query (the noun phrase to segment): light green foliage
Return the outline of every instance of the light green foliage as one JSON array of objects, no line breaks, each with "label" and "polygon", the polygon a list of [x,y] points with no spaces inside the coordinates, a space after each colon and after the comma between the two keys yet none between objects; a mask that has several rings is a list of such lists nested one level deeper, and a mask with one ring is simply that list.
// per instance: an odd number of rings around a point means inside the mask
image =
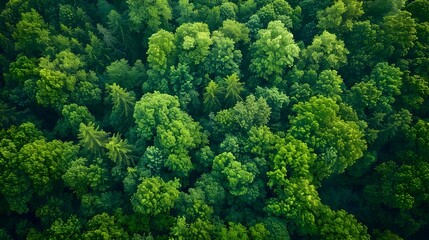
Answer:
[{"label": "light green foliage", "polygon": [[36,59],[29,58],[24,55],[22,55],[17,57],[15,61],[10,63],[9,68],[9,74],[5,75],[7,77],[6,79],[8,84],[12,86],[20,85],[22,86],[23,85],[25,81],[35,79],[38,75],[37,63]]},{"label": "light green foliage", "polygon": [[148,140],[153,138],[156,132],[157,126],[163,124],[180,117],[180,112],[178,99],[170,95],[154,92],[156,93],[148,93],[143,96],[141,100],[136,103],[133,117],[134,116],[140,136]]},{"label": "light green foliage", "polygon": [[22,147],[18,155],[18,160],[20,164],[20,168],[27,176],[35,192],[42,195],[52,190],[53,182],[60,178],[73,157],[77,154],[77,147],[73,145],[70,142],[66,143],[56,140],[48,142],[42,139],[27,144]]},{"label": "light green foliage", "polygon": [[229,222],[228,224],[228,228],[224,227],[221,230],[217,239],[226,240],[230,240],[228,239],[235,240],[249,240],[249,236],[248,236],[246,227],[242,225],[239,223]]},{"label": "light green foliage", "polygon": [[248,228],[250,239],[258,239],[265,240],[272,239],[271,236],[270,232],[265,226],[265,224],[259,223],[256,224]]},{"label": "light green foliage", "polygon": [[86,150],[94,155],[98,156],[99,155],[104,151],[104,148],[107,142],[107,139],[109,134],[102,130],[98,130],[100,126],[95,126],[94,122],[87,125],[83,123],[82,122],[79,126],[79,135],[78,133],[79,144]]},{"label": "light green foliage", "polygon": [[107,189],[109,181],[107,169],[106,171],[101,164],[102,160],[98,158],[94,161],[89,161],[85,158],[78,158],[72,162],[66,171],[62,178],[66,186],[75,192],[80,198],[90,190],[95,191],[103,191]]},{"label": "light green foliage", "polygon": [[317,218],[318,210],[321,205],[320,199],[316,190],[315,186],[310,183],[307,179],[299,178],[292,178],[278,192],[278,197],[269,200],[265,210],[276,216],[280,216],[285,217],[288,222],[288,228],[297,232],[301,235],[316,234],[318,230],[317,225]]},{"label": "light green foliage", "polygon": [[237,103],[234,107],[229,109],[223,110],[217,113],[214,120],[220,132],[233,133],[236,135],[237,131],[242,132],[242,131],[246,132],[253,127],[263,126],[267,124],[270,116],[270,108],[263,97],[256,99],[252,94],[246,98],[246,101],[242,101]]},{"label": "light green foliage", "polygon": [[244,83],[240,82],[240,80],[237,74],[235,73],[231,75],[224,78],[222,83],[224,86],[225,97],[227,100],[229,105],[234,105],[237,101],[242,100],[241,96],[240,95],[241,93],[244,89]]},{"label": "light green foliage", "polygon": [[41,57],[39,65],[40,70],[39,72],[40,78],[36,83],[36,97],[37,103],[46,106],[51,106],[61,111],[63,105],[74,102],[80,105],[92,105],[96,103],[100,100],[101,91],[98,87],[98,79],[94,72],[91,71],[87,72],[83,70],[80,70],[84,65],[79,56],[73,53],[68,49],[57,54],[53,60],[48,57]]},{"label": "light green foliage", "polygon": [[367,227],[358,222],[352,215],[343,210],[332,210],[328,207],[324,206],[321,214],[322,218],[319,220],[320,228],[320,237],[323,239],[359,239],[368,240],[371,238],[367,232]]},{"label": "light green foliage", "polygon": [[73,92],[76,79],[72,78],[68,79],[66,74],[56,70],[40,69],[40,75],[41,79],[37,81],[36,98],[38,103],[44,105],[44,106],[53,105],[59,108],[63,104],[67,104],[69,96],[61,90],[65,89]]},{"label": "light green foliage", "polygon": [[141,100],[136,103],[134,114],[135,121],[137,125],[138,134],[145,140],[151,141],[153,140],[156,147],[162,150],[167,158],[165,165],[168,169],[181,176],[187,176],[188,172],[193,168],[191,160],[189,156],[189,150],[197,147],[205,141],[205,135],[201,133],[199,124],[193,121],[189,115],[179,109],[179,103],[176,97],[169,95],[157,92],[144,95]]},{"label": "light green foliage", "polygon": [[345,47],[343,40],[337,39],[337,35],[327,32],[329,31],[323,31],[323,33],[314,37],[312,44],[302,51],[302,63],[310,69],[319,70],[332,69],[337,70],[347,62],[347,58],[346,57],[349,52]]},{"label": "light green foliage", "polygon": [[207,24],[199,22],[195,23],[187,23],[183,24],[176,29],[175,37],[176,39],[176,45],[178,53],[179,62],[190,65],[190,66],[195,65],[202,63],[209,53],[212,42]]},{"label": "light green foliage", "polygon": [[228,189],[231,194],[235,196],[240,196],[245,195],[248,191],[248,185],[252,183],[255,177],[252,171],[253,167],[251,163],[243,164],[237,160],[233,154],[229,152],[225,152],[215,157],[213,161],[213,170],[222,176],[227,182]]},{"label": "light green foliage", "polygon": [[429,0],[423,0],[145,0],[72,0],[0,0],[0,239],[160,239],[274,239],[412,239],[424,231],[429,223],[429,119]]},{"label": "light green foliage", "polygon": [[168,69],[168,68],[173,62],[176,47],[173,34],[162,29],[161,29],[149,38],[149,47],[147,53],[148,57],[147,58],[148,63],[150,68],[158,72],[162,73]]},{"label": "light green foliage", "polygon": [[108,152],[107,153],[107,157],[114,162],[119,166],[123,165],[130,166],[132,162],[132,158],[131,154],[132,150],[132,145],[128,144],[128,142],[125,138],[125,140],[121,139],[121,138],[120,134],[114,134],[109,140],[105,146]]},{"label": "light green foliage", "polygon": [[133,28],[138,32],[146,28],[146,31],[152,33],[156,32],[160,28],[168,26],[168,22],[172,17],[172,11],[168,1],[166,0],[145,1],[139,0],[126,0],[129,8],[129,14],[128,12],[130,22],[133,24]]},{"label": "light green foliage", "polygon": [[241,51],[234,48],[234,41],[229,38],[224,36],[219,32],[215,32],[212,38],[213,44],[210,52],[207,57],[204,65],[207,73],[217,77],[225,77],[234,74],[238,74],[240,71],[240,65],[242,56]]},{"label": "light green foliage", "polygon": [[131,124],[132,124],[133,120],[132,116],[134,111],[134,106],[136,102],[135,96],[134,92],[129,92],[115,83],[111,85],[105,85],[109,95],[106,99],[112,103],[112,109],[109,118],[110,124],[119,130],[124,130],[128,129]]},{"label": "light green foliage", "polygon": [[205,88],[204,97],[204,105],[205,109],[207,112],[220,110],[219,109],[221,105],[220,101],[222,90],[217,83],[212,80],[208,84]]},{"label": "light green foliage", "polygon": [[313,97],[307,102],[301,102],[293,106],[293,110],[298,114],[290,119],[291,127],[289,130],[290,135],[304,142],[318,154],[318,158],[312,167],[312,171],[316,174],[317,178],[323,178],[328,176],[333,173],[341,173],[363,155],[363,152],[366,148],[366,142],[363,138],[363,134],[360,128],[356,122],[343,120],[339,114],[340,107],[333,99],[320,96],[318,97]]},{"label": "light green foliage", "polygon": [[274,186],[279,187],[283,187],[289,183],[289,179],[293,177],[298,178],[309,179],[311,182],[312,178],[310,172],[310,168],[314,163],[316,157],[315,154],[311,153],[306,144],[298,140],[294,139],[290,139],[288,143],[284,145],[279,147],[279,151],[274,157],[271,170],[267,172],[267,176],[269,177],[268,186],[272,187]]},{"label": "light green foliage", "polygon": [[[280,147],[286,144],[285,139],[275,134],[266,126],[259,127],[252,127],[248,133],[248,137],[247,146],[245,146],[245,150],[257,156],[265,158],[273,159],[277,153],[279,148]],[[262,167],[264,166],[259,166]]]},{"label": "light green foliage", "polygon": [[49,240],[66,239],[76,239],[81,237],[81,231],[82,225],[79,220],[75,215],[73,215],[65,221],[64,221],[60,218],[59,218],[53,222],[53,223],[47,231],[48,238]]},{"label": "light green foliage", "polygon": [[187,240],[210,239],[213,235],[215,229],[213,225],[210,221],[198,218],[195,222],[188,223],[186,217],[178,217],[176,223],[171,229],[172,239],[177,240]]},{"label": "light green foliage", "polygon": [[344,86],[343,80],[336,70],[323,70],[319,75],[314,85],[315,89],[314,93],[318,95],[320,95],[328,97],[334,99],[338,101],[341,101],[341,96],[343,92]]},{"label": "light green foliage", "polygon": [[48,45],[50,41],[50,32],[47,25],[40,14],[33,9],[32,10],[21,15],[21,19],[16,25],[13,32],[12,37],[16,40],[15,45],[15,49],[23,52],[29,54],[39,54],[45,50]]},{"label": "light green foliage", "polygon": [[180,184],[178,180],[170,181],[166,182],[159,177],[145,178],[138,186],[137,191],[131,198],[132,205],[135,212],[150,215],[156,215],[162,213],[168,212],[172,208],[179,197],[179,190]]},{"label": "light green foliage", "polygon": [[28,211],[27,204],[36,192],[40,197],[50,192],[65,170],[70,162],[77,154],[78,149],[74,145],[56,140],[48,142],[43,138],[41,132],[38,131],[32,123],[25,123],[17,128],[12,126],[8,131],[2,133],[2,139],[0,142],[0,178],[1,186],[0,190],[8,204],[10,210],[20,213],[24,213]]},{"label": "light green foliage", "polygon": [[236,43],[240,43],[245,44],[249,43],[250,39],[249,38],[249,30],[245,24],[238,22],[234,20],[229,19],[224,21],[223,20],[222,27],[219,28],[219,31],[226,37],[231,39]]},{"label": "light green foliage", "polygon": [[267,29],[263,29],[258,32],[258,38],[252,46],[252,62],[249,69],[258,76],[268,81],[272,81],[272,78],[280,77],[283,75],[285,68],[293,66],[295,60],[299,55],[300,49],[294,41],[293,36],[284,26],[284,24],[279,21],[274,21],[269,23]]},{"label": "light green foliage", "polygon": [[81,238],[86,240],[97,239],[129,239],[126,231],[121,227],[117,221],[114,216],[110,216],[110,215],[106,213],[102,213],[94,216],[90,219],[86,225],[86,230],[83,234]]}]

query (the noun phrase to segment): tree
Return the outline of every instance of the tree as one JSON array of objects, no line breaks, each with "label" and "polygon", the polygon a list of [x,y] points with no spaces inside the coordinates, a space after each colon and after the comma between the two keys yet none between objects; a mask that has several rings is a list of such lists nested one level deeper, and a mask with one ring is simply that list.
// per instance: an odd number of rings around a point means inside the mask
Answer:
[{"label": "tree", "polygon": [[130,166],[133,161],[131,154],[132,150],[132,145],[128,144],[127,140],[125,139],[126,140],[121,139],[121,138],[120,134],[113,134],[113,135],[106,144],[105,147],[107,150],[107,156],[114,162],[119,166],[123,165]]},{"label": "tree", "polygon": [[250,69],[257,76],[263,78],[268,81],[278,82],[278,78],[282,76],[286,67],[292,67],[296,58],[299,57],[300,49],[294,41],[293,36],[285,27],[284,24],[279,21],[274,21],[269,23],[267,29],[263,29],[258,32],[257,40],[252,46],[252,57]]},{"label": "tree", "polygon": [[224,227],[223,227],[219,233],[218,239],[227,240],[227,239],[236,240],[242,239],[245,240],[249,240],[249,238],[246,227],[242,225],[239,223],[229,222],[228,224],[228,228]]},{"label": "tree", "polygon": [[134,106],[136,102],[135,96],[134,92],[127,92],[127,90],[121,87],[115,83],[111,85],[106,85],[106,89],[108,90],[109,95],[107,99],[110,101],[113,106],[109,116],[109,121],[111,125],[115,127],[115,129],[124,131],[130,127],[133,121],[132,115],[134,111]]},{"label": "tree", "polygon": [[145,68],[141,60],[137,60],[132,67],[128,63],[126,59],[121,59],[111,63],[111,64],[106,67],[106,73],[108,78],[107,83],[110,85],[116,84],[123,88],[127,89],[132,90],[138,86],[140,86],[145,75]]},{"label": "tree", "polygon": [[56,126],[56,130],[58,131],[61,136],[66,137],[71,133],[75,137],[79,131],[79,127],[81,123],[88,124],[95,121],[94,116],[89,112],[88,108],[84,106],[80,106],[76,104],[70,104],[64,106],[61,112],[63,118],[58,121]]},{"label": "tree", "polygon": [[214,233],[215,227],[210,221],[198,218],[195,222],[188,223],[186,217],[178,217],[176,223],[171,229],[171,235],[174,237],[171,239],[179,239],[177,240],[186,239],[190,239],[194,240],[201,239],[210,239]]},{"label": "tree", "polygon": [[384,44],[390,47],[393,54],[397,57],[405,56],[409,50],[414,44],[417,39],[416,32],[416,24],[410,13],[406,11],[400,11],[390,15],[386,15],[383,19],[381,26],[381,28],[383,35]]},{"label": "tree", "polygon": [[363,225],[356,220],[353,215],[349,214],[343,210],[332,210],[328,207],[324,206],[322,209],[321,218],[319,223],[320,227],[320,237],[324,239],[364,239],[368,240],[371,238],[367,232],[367,227]]},{"label": "tree", "polygon": [[16,40],[15,45],[15,50],[24,52],[27,55],[38,57],[46,48],[50,42],[50,32],[47,25],[44,21],[41,15],[33,9],[31,11],[21,14],[21,19],[16,25],[15,30],[11,36]]},{"label": "tree", "polygon": [[349,166],[354,164],[356,160],[363,156],[363,152],[366,148],[366,142],[363,138],[364,136],[359,126],[356,122],[343,120],[339,114],[340,106],[333,100],[329,98],[320,96],[310,98],[309,102],[300,102],[293,106],[293,110],[298,114],[290,119],[291,127],[288,132],[293,137],[304,142],[318,154],[318,157],[311,169],[318,179],[320,179],[328,176],[333,173],[341,173]]},{"label": "tree", "polygon": [[91,71],[87,72],[81,69],[85,64],[80,58],[80,57],[69,50],[65,50],[55,55],[55,59],[51,61],[49,57],[42,57],[39,64],[40,72],[39,70],[40,79],[37,80],[35,90],[37,103],[46,106],[51,106],[58,110],[62,109],[65,104],[76,103],[80,105],[92,105],[98,102],[101,98],[101,91],[98,86],[98,79],[94,72]]},{"label": "tree", "polygon": [[[370,211],[385,215],[385,209],[394,210],[393,217],[384,219],[380,224],[386,228],[395,229],[404,236],[408,236],[414,233],[428,222],[423,216],[427,214],[426,206],[427,204],[427,198],[429,163],[417,160],[414,164],[404,164],[400,165],[392,161],[388,161],[376,166],[374,174],[376,180],[372,183],[367,185],[364,190],[365,197]],[[366,219],[370,222],[374,221],[371,219]],[[380,208],[384,206],[387,208]]]},{"label": "tree", "polygon": [[228,19],[228,20],[223,21],[222,25],[223,26],[219,28],[219,30],[225,37],[232,39],[234,43],[237,43],[248,44],[250,40],[249,37],[249,30],[247,26],[246,25],[235,20]]},{"label": "tree", "polygon": [[213,44],[210,52],[207,57],[204,65],[208,74],[217,77],[225,77],[234,74],[238,74],[240,71],[240,66],[242,55],[240,50],[236,50],[234,46],[234,41],[227,37],[223,36],[220,32],[216,32],[212,38]]},{"label": "tree", "polygon": [[239,102],[232,108],[220,111],[215,116],[214,120],[217,125],[218,131],[225,133],[230,133],[237,134],[237,132],[245,132],[249,131],[253,127],[263,126],[267,124],[270,116],[270,109],[264,98],[256,99],[252,94],[246,98],[246,101]]},{"label": "tree", "polygon": [[339,33],[350,30],[355,20],[364,14],[362,6],[364,4],[360,1],[354,0],[341,0],[336,2],[331,6],[318,12],[317,13],[318,24],[318,28],[329,31],[335,33]]},{"label": "tree", "polygon": [[295,28],[299,26],[301,20],[300,18],[301,8],[297,7],[298,8],[293,9],[287,1],[281,0],[276,0],[272,1],[265,1],[258,3],[261,5],[263,4],[256,13],[260,18],[263,25],[265,26],[269,25],[269,22],[278,20],[282,22],[287,28]]},{"label": "tree", "polygon": [[64,221],[60,218],[54,221],[50,227],[47,231],[48,238],[49,240],[60,239],[67,239],[80,238],[81,234],[82,224],[77,217],[78,216],[73,215],[66,220],[68,221]]},{"label": "tree", "polygon": [[241,93],[244,89],[243,85],[245,84],[241,82],[237,74],[233,72],[233,74],[224,78],[222,83],[223,83],[225,91],[225,97],[227,100],[229,105],[234,105],[237,101],[242,100],[241,96],[240,95]]},{"label": "tree", "polygon": [[417,19],[421,22],[429,22],[429,19],[425,12],[429,11],[429,2],[425,0],[415,0],[417,1],[410,2],[410,3],[406,5],[405,9],[412,14],[413,18]]},{"label": "tree", "polygon": [[261,97],[265,99],[271,110],[270,120],[272,123],[280,120],[282,114],[282,109],[288,105],[289,105],[289,98],[286,94],[275,87],[271,88],[263,88],[259,86],[255,89],[255,97],[257,98],[261,98]]},{"label": "tree", "polygon": [[172,17],[172,11],[168,1],[166,0],[143,1],[141,0],[126,0],[129,8],[129,19],[133,26],[132,26],[135,31],[139,32],[143,29],[148,28],[145,30],[151,34],[157,31],[161,28],[164,28],[168,26],[168,22]]},{"label": "tree", "polygon": [[42,133],[36,129],[35,125],[30,123],[25,123],[17,127],[12,127],[5,132],[1,132],[2,138],[0,142],[0,167],[1,165],[0,178],[1,186],[0,190],[7,202],[10,210],[20,213],[24,213],[28,211],[27,203],[31,200],[34,195],[42,196],[50,192],[64,172],[70,162],[77,154],[78,148],[70,142],[63,142],[56,140],[48,142],[42,137]]},{"label": "tree", "polygon": [[152,177],[141,180],[143,181],[138,185],[137,192],[131,197],[131,201],[133,209],[136,213],[140,213],[150,215],[156,215],[162,213],[167,212],[173,207],[179,196],[179,190],[180,184],[178,180],[170,181],[166,182],[159,177]]},{"label": "tree", "polygon": [[78,136],[80,145],[86,150],[96,156],[99,156],[104,150],[107,140],[109,134],[105,132],[102,130],[98,130],[98,126],[96,127],[94,123],[90,123],[87,125],[83,123],[82,122],[79,126],[79,132]]},{"label": "tree", "polygon": [[197,65],[203,62],[205,58],[206,58],[210,51],[209,49],[212,44],[212,40],[210,37],[210,32],[208,28],[207,24],[199,22],[195,23],[186,23],[179,26],[176,30],[175,36],[179,62],[191,66]]},{"label": "tree", "polygon": [[307,179],[311,182],[312,178],[309,167],[313,165],[316,158],[316,155],[310,151],[306,144],[298,140],[294,139],[290,139],[288,143],[284,145],[280,146],[278,152],[270,162],[271,168],[267,173],[269,179],[268,186],[273,187],[283,187],[289,183],[289,179],[294,177],[299,178]]},{"label": "tree", "polygon": [[206,87],[205,90],[203,97],[204,97],[204,106],[206,111],[208,112],[212,111],[214,112],[220,109],[221,105],[220,101],[221,95],[221,90],[218,84],[212,80],[211,80]]},{"label": "tree", "polygon": [[314,37],[312,44],[302,51],[302,58],[301,64],[298,64],[299,68],[305,66],[309,69],[320,70],[330,69],[337,70],[347,62],[347,58],[346,57],[349,52],[345,47],[343,40],[338,40],[336,35],[328,32],[329,31],[323,31],[323,33]]},{"label": "tree", "polygon": [[318,231],[317,220],[318,210],[321,205],[320,199],[316,190],[315,186],[310,183],[307,179],[301,178],[290,178],[284,186],[277,191],[277,197],[268,200],[265,210],[275,216],[283,217],[287,219],[288,225],[288,229],[301,235],[315,235]]},{"label": "tree", "polygon": [[148,56],[147,59],[149,66],[152,70],[159,72],[162,75],[166,71],[167,71],[169,66],[170,66],[174,63],[176,47],[173,34],[162,29],[152,35],[149,39],[149,47],[147,53]]},{"label": "tree", "polygon": [[248,191],[248,185],[252,183],[255,177],[251,169],[253,167],[250,163],[245,165],[240,162],[236,160],[235,156],[229,152],[225,152],[215,157],[213,161],[213,170],[222,176],[226,180],[228,189],[230,193],[234,196],[240,196],[245,195]]},{"label": "tree", "polygon": [[87,230],[82,234],[83,239],[87,240],[92,239],[129,239],[128,234],[119,224],[117,220],[114,216],[110,216],[110,215],[106,213],[102,213],[94,216],[90,219],[86,225]]},{"label": "tree", "polygon": [[105,191],[108,187],[109,179],[108,175],[108,171],[101,165],[102,159],[98,158],[93,161],[91,161],[85,158],[79,158],[71,162],[65,173],[63,174],[62,178],[66,186],[68,187],[80,198],[89,192],[96,191]]}]

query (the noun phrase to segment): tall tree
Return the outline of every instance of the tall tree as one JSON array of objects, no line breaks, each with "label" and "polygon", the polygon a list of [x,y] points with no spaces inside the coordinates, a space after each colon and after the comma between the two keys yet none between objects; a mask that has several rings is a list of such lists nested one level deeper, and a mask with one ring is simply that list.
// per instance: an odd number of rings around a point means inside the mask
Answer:
[{"label": "tall tree", "polygon": [[269,23],[267,29],[263,29],[258,32],[257,40],[252,46],[252,59],[250,69],[257,76],[274,83],[279,82],[284,72],[285,68],[293,66],[295,60],[299,55],[300,49],[294,41],[293,36],[284,26],[284,24],[279,21],[274,21]]}]

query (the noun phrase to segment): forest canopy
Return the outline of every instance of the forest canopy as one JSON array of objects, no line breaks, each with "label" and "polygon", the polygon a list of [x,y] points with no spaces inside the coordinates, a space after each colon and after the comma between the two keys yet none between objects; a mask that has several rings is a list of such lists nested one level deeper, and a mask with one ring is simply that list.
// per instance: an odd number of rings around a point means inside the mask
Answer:
[{"label": "forest canopy", "polygon": [[0,2],[0,239],[143,239],[229,239],[269,240],[306,239],[424,239],[429,230],[429,0],[212,0],[88,0],[10,0]]}]

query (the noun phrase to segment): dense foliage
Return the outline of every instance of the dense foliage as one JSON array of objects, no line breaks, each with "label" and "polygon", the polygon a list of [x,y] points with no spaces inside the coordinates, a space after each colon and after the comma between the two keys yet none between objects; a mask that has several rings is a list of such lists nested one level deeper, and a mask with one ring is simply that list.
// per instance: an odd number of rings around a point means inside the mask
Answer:
[{"label": "dense foliage", "polygon": [[423,0],[177,0],[73,0],[8,0],[0,3],[0,239],[287,239],[417,239],[429,229],[429,0]]}]

